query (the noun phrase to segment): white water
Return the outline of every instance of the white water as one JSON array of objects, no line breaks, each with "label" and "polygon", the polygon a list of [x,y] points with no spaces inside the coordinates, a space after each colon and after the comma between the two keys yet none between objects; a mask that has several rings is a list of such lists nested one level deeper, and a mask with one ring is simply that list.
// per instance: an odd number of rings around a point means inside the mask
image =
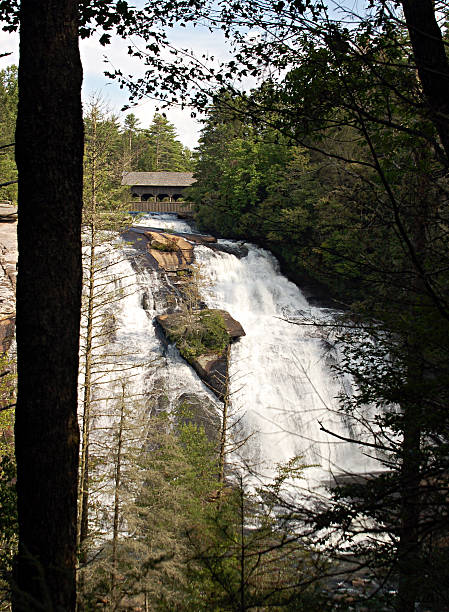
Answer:
[{"label": "white water", "polygon": [[[247,244],[248,254],[241,258],[202,246],[195,246],[195,258],[208,280],[204,298],[209,306],[227,310],[244,328],[247,335],[231,346],[231,411],[239,422],[238,439],[252,436],[233,458],[233,462],[250,464],[261,476],[274,476],[276,465],[299,455],[304,463],[317,466],[305,470],[304,487],[315,488],[321,481],[328,481],[332,472],[368,472],[379,468],[379,463],[367,458],[356,445],[339,440],[320,430],[320,425],[340,436],[352,438],[360,436],[339,411],[336,396],[343,390],[351,393],[351,381],[337,379],[330,366],[339,358],[337,350],[324,340],[322,329],[312,323],[330,321],[331,311],[311,306],[298,288],[279,273],[276,260],[268,252]],[[91,500],[95,500],[96,516],[92,518],[97,533],[108,533],[112,518],[114,457],[119,416],[118,408],[122,382],[126,382],[127,424],[133,435],[127,434],[127,444],[141,448],[145,445],[149,420],[155,411],[179,406],[186,394],[198,396],[216,415],[221,411],[219,402],[172,345],[166,349],[154,326],[154,317],[166,309],[166,296],[161,294],[170,282],[139,264],[139,255],[133,247],[122,243],[118,249],[111,246],[101,246],[101,272],[96,280],[98,304],[94,354],[93,397],[90,444],[92,456],[97,458],[94,478],[97,488],[91,490]],[[143,219],[139,224],[191,232],[190,226],[169,215]],[[107,341],[101,331],[111,318],[113,331]],[[308,325],[296,325],[286,322],[285,317]],[[234,248],[235,243],[220,240],[223,246]]]},{"label": "white water", "polygon": [[[272,475],[276,465],[298,455],[304,457],[304,463],[318,466],[306,470],[307,486],[312,487],[320,480],[328,480],[332,472],[367,472],[380,468],[377,462],[365,456],[355,444],[342,441],[320,430],[320,425],[340,436],[352,438],[360,435],[338,410],[337,394],[351,391],[351,381],[337,379],[330,366],[338,359],[338,351],[323,339],[321,328],[310,324],[317,321],[329,321],[331,314],[328,310],[311,306],[298,288],[279,273],[275,258],[269,252],[247,244],[248,256],[239,259],[234,255],[215,251],[203,246],[195,246],[195,260],[202,265],[202,271],[210,280],[210,287],[203,296],[209,306],[227,310],[244,328],[246,335],[233,345],[231,355],[231,387],[233,411],[242,419],[240,436],[253,435],[241,451],[243,461],[257,466],[259,472]],[[182,393],[189,392],[216,400],[172,346],[165,355],[161,366],[147,376],[147,393],[151,392],[155,379],[162,380],[169,403],[173,404]],[[160,342],[153,333],[150,318],[161,312],[154,300],[152,310],[136,332],[139,342],[156,354],[162,351]],[[192,232],[190,226],[169,215],[144,217],[138,224],[154,227],[167,227],[177,231]],[[144,271],[137,280],[141,290],[156,295],[162,281]],[[143,310],[137,301],[130,310],[127,304],[122,310],[125,326],[141,319]],[[304,322],[309,325],[294,325],[281,319],[286,317]],[[230,241],[221,241],[224,245],[233,246]]]}]

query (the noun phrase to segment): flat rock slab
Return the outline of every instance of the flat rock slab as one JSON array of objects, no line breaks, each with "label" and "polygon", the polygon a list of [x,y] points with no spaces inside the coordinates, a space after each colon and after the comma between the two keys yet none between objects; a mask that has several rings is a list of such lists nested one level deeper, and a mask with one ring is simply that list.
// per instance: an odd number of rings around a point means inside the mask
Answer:
[{"label": "flat rock slab", "polygon": [[195,243],[200,244],[206,245],[213,244],[217,242],[217,238],[213,236],[209,235],[202,235],[182,233],[183,234],[179,234],[179,235],[188,240]]},{"label": "flat rock slab", "polygon": [[160,232],[148,231],[143,234],[148,240],[147,249],[149,253],[156,261],[159,267],[167,271],[185,270],[193,261],[193,245],[183,238],[179,236]]},{"label": "flat rock slab", "polygon": [[[217,242],[217,238],[211,235],[205,234],[200,234],[181,232],[173,230],[168,234],[171,236],[178,236],[195,243],[202,244],[213,244]],[[145,234],[148,232],[161,233],[167,233],[162,229],[149,226],[132,226],[129,231],[136,233]]]}]

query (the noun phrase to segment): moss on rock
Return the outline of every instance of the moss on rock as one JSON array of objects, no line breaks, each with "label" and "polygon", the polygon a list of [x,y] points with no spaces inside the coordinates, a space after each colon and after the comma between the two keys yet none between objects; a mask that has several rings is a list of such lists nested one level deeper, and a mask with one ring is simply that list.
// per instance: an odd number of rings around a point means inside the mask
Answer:
[{"label": "moss on rock", "polygon": [[213,353],[221,353],[230,342],[230,336],[227,331],[223,316],[218,312],[206,309],[193,314],[192,320],[188,322],[184,322],[168,331],[169,340],[175,343],[181,354],[188,361],[198,356]]}]

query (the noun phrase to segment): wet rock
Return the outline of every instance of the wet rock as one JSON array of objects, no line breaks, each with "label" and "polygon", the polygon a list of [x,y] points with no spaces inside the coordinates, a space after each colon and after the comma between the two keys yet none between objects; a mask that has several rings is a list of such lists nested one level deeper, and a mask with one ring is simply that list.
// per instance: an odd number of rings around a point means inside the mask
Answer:
[{"label": "wet rock", "polygon": [[189,359],[190,364],[201,378],[220,400],[222,400],[226,391],[226,384],[228,367],[227,350],[226,348],[223,352],[210,354],[202,355]]},{"label": "wet rock", "polygon": [[227,241],[226,243],[218,243],[212,246],[213,249],[219,251],[234,255],[240,259],[246,257],[248,254],[249,250],[243,242],[231,242]]},{"label": "wet rock", "polygon": [[182,233],[182,237],[188,240],[197,244],[208,245],[217,243],[217,238],[211,235],[204,235],[192,234]]},{"label": "wet rock", "polygon": [[217,412],[217,408],[214,404],[208,397],[199,395],[192,393],[182,393],[177,400],[177,408],[187,408],[190,414],[184,421],[192,420],[197,425],[203,427],[208,438],[212,441],[217,439],[220,426],[220,419]]},{"label": "wet rock", "polygon": [[145,290],[142,295],[141,299],[141,303],[142,307],[145,311],[150,311],[152,308],[152,303],[150,295],[148,290]]},{"label": "wet rock", "polygon": [[146,396],[146,411],[150,418],[162,412],[168,412],[170,408],[170,401],[167,392],[165,379],[162,377],[151,381],[151,385],[152,389],[151,393]]}]

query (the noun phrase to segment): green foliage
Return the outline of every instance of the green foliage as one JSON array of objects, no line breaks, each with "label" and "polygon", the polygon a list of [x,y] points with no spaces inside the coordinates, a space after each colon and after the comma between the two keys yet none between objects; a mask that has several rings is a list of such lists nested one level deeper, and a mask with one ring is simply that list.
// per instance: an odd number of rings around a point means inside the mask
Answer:
[{"label": "green foliage", "polygon": [[259,609],[319,611],[327,609],[327,603],[320,589],[319,578],[326,565],[317,553],[306,547],[299,536],[284,519],[282,508],[278,504],[282,492],[298,478],[302,477],[301,457],[291,459],[290,465],[280,466],[277,478],[260,489],[251,489],[240,474],[234,481],[228,482],[211,512],[206,515],[203,530],[189,532],[189,540],[195,551],[194,559],[198,563],[197,576],[202,578],[203,605],[198,609],[233,610]]},{"label": "green foliage", "polygon": [[[17,549],[17,535],[18,531],[17,518],[16,491],[15,485],[16,481],[16,472],[13,437],[14,417],[14,407],[0,411],[0,600],[10,601],[10,590],[13,560]],[[15,402],[16,378],[15,365],[7,354],[3,354],[0,358],[0,371],[2,375],[0,379],[0,407],[6,407]]]},{"label": "green foliage", "polygon": [[[288,71],[283,79],[269,79],[252,95],[216,97],[201,140],[198,182],[194,187],[199,221],[204,228],[234,237],[252,239],[274,250],[294,280],[315,279],[347,307],[338,333],[342,361],[336,373],[353,377],[356,393],[341,397],[341,409],[349,420],[363,426],[369,449],[389,471],[362,486],[337,487],[328,508],[317,516],[315,525],[329,529],[328,549],[338,533],[371,568],[396,568],[401,596],[410,609],[429,593],[424,581],[435,583],[444,571],[438,563],[426,564],[429,548],[435,560],[449,533],[446,493],[448,464],[449,336],[449,262],[447,246],[447,162],[439,132],[413,62],[414,51],[406,31],[372,2],[373,14],[347,30],[343,23],[321,21],[322,28],[310,28],[298,15],[296,35],[290,30],[294,42],[289,49],[278,29],[270,31],[269,7],[247,2],[242,12],[267,26],[263,46],[241,40],[241,57],[257,72],[256,61]],[[280,147],[284,137],[294,153],[270,179],[263,192],[255,190],[253,180],[262,184],[248,144],[249,177],[240,154],[242,134],[250,139],[273,132]],[[235,175],[235,191],[230,190],[225,177]],[[449,605],[446,592],[435,608]],[[240,176],[244,176],[249,186],[245,193]],[[388,535],[376,533],[384,528]]]},{"label": "green foliage", "polygon": [[127,189],[120,185],[123,171],[123,162],[121,154],[121,141],[120,128],[117,117],[109,112],[101,98],[93,97],[87,106],[84,120],[85,124],[84,182],[84,206],[83,210],[85,223],[90,223],[93,219],[98,229],[113,229],[117,224],[117,214],[121,212],[123,217],[126,211],[126,205]]},{"label": "green foliage", "polygon": [[142,132],[142,146],[141,151],[136,161],[136,168],[141,171],[171,171],[184,172],[192,170],[191,152],[178,140],[175,128],[162,114],[155,113],[150,127]]},{"label": "green foliage", "polygon": [[118,551],[118,572],[120,579],[115,591],[111,593],[110,578],[111,569],[110,562],[111,551],[106,547],[90,574],[84,597],[92,604],[100,598],[116,605],[129,600],[141,605],[143,597],[148,597],[154,610],[176,609],[195,610],[194,604],[190,605],[189,586],[186,565],[190,560],[187,532],[203,521],[209,505],[207,499],[218,486],[215,476],[215,461],[214,444],[207,439],[203,428],[195,424],[188,409],[184,406],[171,418],[165,413],[153,415],[148,425],[146,445],[135,458],[133,479],[128,478],[124,488],[134,494],[128,503],[122,502],[122,519],[127,528],[121,530]]},{"label": "green foliage", "polygon": [[16,469],[14,457],[10,455],[4,455],[0,457],[0,606],[2,599],[10,601],[10,593],[13,564],[14,557],[17,551],[18,534],[17,511],[17,499],[15,483],[16,481]]},{"label": "green foliage", "polygon": [[299,610],[317,612],[327,608],[319,586],[310,586],[310,581],[317,577],[324,566],[316,554],[306,548],[283,520],[273,513],[279,494],[289,482],[301,476],[303,467],[299,458],[280,468],[279,475],[269,492],[250,492],[240,479],[221,485],[218,480],[218,458],[216,440],[209,440],[203,428],[195,422],[195,415],[188,406],[183,405],[170,416],[161,412],[150,419],[146,444],[139,454],[133,481],[128,481],[126,487],[135,493],[129,504],[122,504],[124,526],[120,533],[117,574],[120,578],[111,590],[111,550],[107,544],[93,559],[82,601],[85,610],[94,609],[96,602],[101,601],[111,608],[142,607],[145,601],[151,602],[151,609],[160,611],[179,610],[190,612],[233,610],[249,609]]},{"label": "green foliage", "polygon": [[16,380],[17,376],[15,363],[7,353],[3,353],[0,357],[0,407],[4,409],[0,411],[0,457],[7,456],[13,456],[14,452],[13,435],[14,421],[15,409],[14,411],[16,392]]},{"label": "green foliage", "polygon": [[160,251],[163,252],[175,252],[179,250],[179,248],[174,240],[166,240],[165,242],[161,242],[157,240],[152,240],[151,243],[151,249],[155,249]]},{"label": "green foliage", "polygon": [[193,313],[193,319],[186,322],[181,323],[178,328],[169,332],[169,339],[175,343],[181,354],[187,360],[209,353],[221,353],[229,343],[230,339],[222,314],[206,309],[201,311]]},{"label": "green foliage", "polygon": [[[13,144],[15,140],[15,126],[17,114],[18,91],[17,78],[17,67],[13,65],[5,69],[0,71],[0,146]],[[14,181],[17,177],[17,172],[14,155],[15,155],[14,145],[0,150],[0,183]],[[6,199],[17,203],[17,185],[13,184],[4,187],[0,187],[0,200]]]},{"label": "green foliage", "polygon": [[292,152],[277,134],[270,130],[257,130],[235,119],[229,118],[225,110],[219,106],[211,110],[200,140],[200,154],[196,169],[197,183],[190,188],[189,195],[197,204],[197,220],[201,226],[215,233],[237,237],[254,238],[262,235],[263,217],[259,208],[268,195],[270,187],[292,158]]}]

